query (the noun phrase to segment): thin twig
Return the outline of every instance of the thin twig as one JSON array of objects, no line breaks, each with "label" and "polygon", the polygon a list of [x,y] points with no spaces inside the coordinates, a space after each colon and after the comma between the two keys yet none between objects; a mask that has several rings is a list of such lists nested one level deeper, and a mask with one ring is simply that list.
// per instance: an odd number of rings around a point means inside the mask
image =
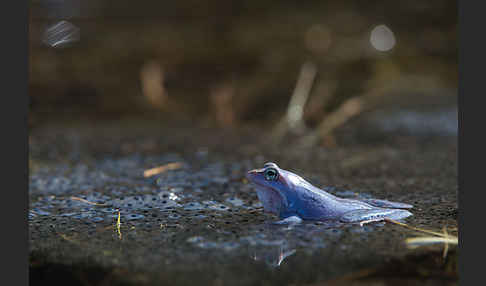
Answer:
[{"label": "thin twig", "polygon": [[145,170],[144,173],[144,177],[149,177],[165,172],[169,170],[175,170],[180,168],[183,166],[182,163],[178,162],[174,162],[172,163],[168,163],[168,164],[153,168]]},{"label": "thin twig", "polygon": [[359,114],[365,109],[365,99],[362,97],[355,98],[351,98],[341,105],[338,109],[326,116],[324,120],[317,126],[316,131],[302,138],[300,145],[305,146],[311,146],[316,144],[319,139],[329,135],[333,131],[338,127],[343,125],[345,123],[350,119]]}]

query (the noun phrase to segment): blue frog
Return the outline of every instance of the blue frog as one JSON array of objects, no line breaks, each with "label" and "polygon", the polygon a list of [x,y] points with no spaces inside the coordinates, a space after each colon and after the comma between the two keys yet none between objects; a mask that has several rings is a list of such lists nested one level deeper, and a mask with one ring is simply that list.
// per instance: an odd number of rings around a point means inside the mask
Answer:
[{"label": "blue frog", "polygon": [[386,218],[396,220],[403,219],[412,215],[407,209],[414,207],[408,204],[376,199],[350,199],[337,197],[327,192],[312,185],[301,177],[289,171],[281,169],[274,163],[265,163],[263,169],[256,169],[248,171],[246,178],[256,186],[256,191],[265,211],[275,214],[282,219],[278,224],[293,223],[298,223],[304,220],[317,220],[321,221],[330,220],[336,220],[347,223],[360,223],[361,226],[366,223],[385,220]]}]

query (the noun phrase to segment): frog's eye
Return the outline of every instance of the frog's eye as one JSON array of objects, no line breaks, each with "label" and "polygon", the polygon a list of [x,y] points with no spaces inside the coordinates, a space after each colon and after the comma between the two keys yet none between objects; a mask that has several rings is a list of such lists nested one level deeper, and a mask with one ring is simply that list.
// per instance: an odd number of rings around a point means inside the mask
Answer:
[{"label": "frog's eye", "polygon": [[276,169],[272,168],[265,169],[264,176],[267,181],[273,181],[277,179],[278,177],[278,173]]}]

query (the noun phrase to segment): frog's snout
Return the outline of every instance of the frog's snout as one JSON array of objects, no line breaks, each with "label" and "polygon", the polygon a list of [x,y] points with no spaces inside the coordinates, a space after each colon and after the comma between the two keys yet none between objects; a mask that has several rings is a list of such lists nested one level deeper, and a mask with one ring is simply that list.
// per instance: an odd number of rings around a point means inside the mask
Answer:
[{"label": "frog's snout", "polygon": [[250,180],[250,182],[252,178],[256,175],[258,171],[257,169],[255,169],[248,171],[246,174],[246,178]]}]

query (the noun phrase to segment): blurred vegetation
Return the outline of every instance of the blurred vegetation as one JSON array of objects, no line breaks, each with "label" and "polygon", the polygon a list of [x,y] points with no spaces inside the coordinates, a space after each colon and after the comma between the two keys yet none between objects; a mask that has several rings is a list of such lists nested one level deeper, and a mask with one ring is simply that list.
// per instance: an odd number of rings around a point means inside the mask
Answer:
[{"label": "blurred vegetation", "polygon": [[[125,0],[81,1],[61,1],[31,0],[30,29],[30,82],[31,112],[41,118],[47,114],[60,114],[71,111],[116,115],[168,114],[173,118],[201,119],[227,127],[249,122],[277,122],[284,116],[302,66],[306,61],[315,64],[317,71],[303,115],[308,126],[318,126],[325,117],[338,109],[350,99],[380,93],[381,97],[373,103],[408,104],[416,99],[420,102],[426,97],[437,103],[441,97],[455,95],[457,86],[457,1],[260,1],[149,1],[137,2]],[[79,29],[80,37],[65,47],[53,47],[45,43],[46,29],[62,20],[67,21]],[[396,43],[390,51],[378,51],[370,42],[370,33],[377,25],[386,25],[393,33]]]}]

